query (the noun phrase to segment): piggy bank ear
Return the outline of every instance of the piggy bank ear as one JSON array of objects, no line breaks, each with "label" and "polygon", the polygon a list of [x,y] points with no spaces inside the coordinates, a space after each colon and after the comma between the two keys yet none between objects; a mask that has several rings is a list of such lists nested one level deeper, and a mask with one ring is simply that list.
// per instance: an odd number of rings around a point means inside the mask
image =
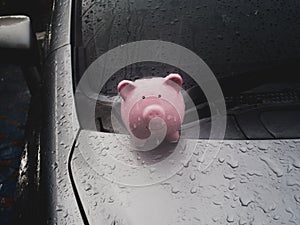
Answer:
[{"label": "piggy bank ear", "polygon": [[119,83],[117,88],[119,93],[124,100],[125,100],[127,96],[135,87],[134,83],[132,81],[126,80],[124,80]]},{"label": "piggy bank ear", "polygon": [[179,92],[182,86],[183,81],[181,76],[178,74],[172,74],[168,75],[168,76],[163,79],[165,79],[165,83],[173,87],[178,92]]}]

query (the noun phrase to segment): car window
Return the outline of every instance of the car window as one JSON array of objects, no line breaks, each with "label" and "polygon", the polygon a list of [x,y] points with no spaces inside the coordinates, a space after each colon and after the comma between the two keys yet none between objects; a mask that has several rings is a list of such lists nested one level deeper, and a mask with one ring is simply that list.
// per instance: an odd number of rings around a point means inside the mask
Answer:
[{"label": "car window", "polygon": [[129,42],[144,40],[163,40],[176,43],[190,49],[201,57],[213,70],[217,77],[221,77],[250,71],[263,66],[292,58],[296,58],[300,56],[299,32],[299,17],[300,3],[295,1],[284,1],[242,2],[236,1],[228,3],[219,1],[203,1],[199,2],[170,0],[164,1],[143,1],[82,1],[82,43],[86,50],[86,55],[87,66],[102,54],[110,49]]},{"label": "car window", "polygon": [[[220,1],[204,1],[200,2],[171,0],[163,1],[146,1],[81,1],[81,30],[80,35],[84,52],[83,59],[78,62],[85,71],[95,60],[108,51],[119,46],[132,42],[144,40],[160,40],[175,43],[190,50],[199,56],[211,69],[218,80],[225,96],[226,105],[228,109],[228,131],[225,136],[230,139],[237,139],[288,138],[282,134],[282,130],[288,129],[292,121],[298,121],[298,117],[291,117],[291,121],[275,130],[261,119],[260,115],[265,113],[265,102],[282,104],[286,99],[293,109],[289,109],[282,114],[279,113],[274,121],[282,120],[288,114],[296,115],[299,109],[294,105],[299,103],[299,79],[294,70],[298,71],[297,62],[300,57],[300,44],[299,40],[300,30],[300,2],[286,1],[242,2],[236,1],[228,3]],[[117,96],[117,85],[122,79],[133,80],[145,77],[165,76],[173,72],[181,74],[183,78],[183,88],[198,106],[199,117],[204,128],[201,137],[208,138],[210,131],[210,112],[206,97],[193,78],[177,67],[155,62],[145,62],[134,64],[121,69],[108,80],[101,91],[96,110],[96,121],[99,130],[107,132],[114,132],[108,111],[113,98]],[[263,108],[250,115],[240,115],[246,109],[260,104]],[[274,101],[269,99],[269,93],[274,93]],[[300,133],[294,131],[294,135],[288,137],[298,137]],[[293,129],[297,130],[300,125],[296,124]],[[241,106],[240,111],[236,112],[235,109]],[[251,129],[250,122],[254,125]]]}]

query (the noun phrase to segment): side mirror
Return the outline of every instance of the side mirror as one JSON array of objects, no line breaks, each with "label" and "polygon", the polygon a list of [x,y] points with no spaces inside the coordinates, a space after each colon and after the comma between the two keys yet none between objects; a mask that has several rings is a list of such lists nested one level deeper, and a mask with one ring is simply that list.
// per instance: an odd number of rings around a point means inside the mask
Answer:
[{"label": "side mirror", "polygon": [[29,17],[25,16],[4,16],[0,17],[0,47],[2,48],[23,49],[30,49],[30,48],[32,44],[32,37],[31,26]]},{"label": "side mirror", "polygon": [[34,94],[39,90],[41,81],[40,70],[40,56],[37,42],[36,37],[34,33],[32,28],[30,19],[28,16],[20,15],[14,15],[10,16],[0,16],[0,63],[3,64],[3,63],[14,64],[21,66],[25,79],[32,94]]}]

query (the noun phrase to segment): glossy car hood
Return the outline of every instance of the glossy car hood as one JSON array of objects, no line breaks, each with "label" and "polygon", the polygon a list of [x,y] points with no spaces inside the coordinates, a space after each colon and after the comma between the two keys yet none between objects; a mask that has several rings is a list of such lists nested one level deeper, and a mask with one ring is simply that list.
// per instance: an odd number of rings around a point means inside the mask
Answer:
[{"label": "glossy car hood", "polygon": [[128,150],[128,137],[124,135],[86,131],[81,131],[74,150],[71,162],[71,170],[81,203],[88,220],[89,224],[164,225],[175,224],[181,225],[206,224],[300,224],[300,140],[261,140],[257,141],[231,140],[220,141],[198,140],[186,140],[176,145],[168,146],[165,152],[140,154]]}]

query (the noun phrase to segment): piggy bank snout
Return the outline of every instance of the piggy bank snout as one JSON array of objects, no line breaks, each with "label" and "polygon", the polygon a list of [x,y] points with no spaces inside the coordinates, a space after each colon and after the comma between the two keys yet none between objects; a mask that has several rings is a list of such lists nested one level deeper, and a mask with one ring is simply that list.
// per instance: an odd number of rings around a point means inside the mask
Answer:
[{"label": "piggy bank snout", "polygon": [[157,105],[150,105],[146,107],[143,112],[143,118],[148,121],[150,121],[152,119],[157,117],[164,118],[165,115],[164,110],[161,106]]}]

